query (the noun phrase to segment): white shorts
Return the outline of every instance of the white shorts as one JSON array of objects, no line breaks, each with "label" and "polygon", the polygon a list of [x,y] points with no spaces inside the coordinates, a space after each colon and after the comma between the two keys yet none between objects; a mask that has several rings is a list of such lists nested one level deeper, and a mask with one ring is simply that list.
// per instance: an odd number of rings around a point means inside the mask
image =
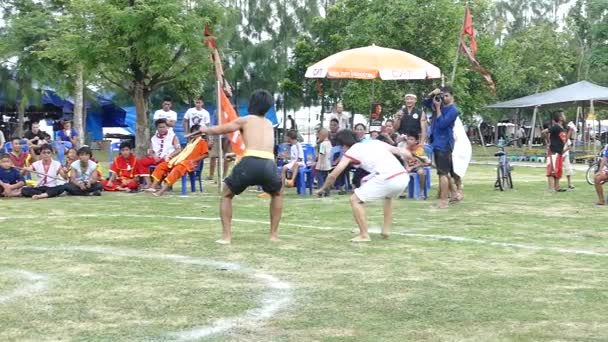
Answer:
[{"label": "white shorts", "polygon": [[362,185],[358,188],[354,190],[357,196],[361,202],[365,202],[390,198],[395,198],[402,194],[406,188],[409,182],[409,174],[404,170],[403,173],[399,173],[391,176],[381,175],[374,175],[371,177],[367,177],[362,180]]},{"label": "white shorts", "polygon": [[573,176],[574,174],[574,170],[572,165],[570,161],[569,152],[570,151],[568,151],[563,154],[563,169],[565,173],[566,176]]}]

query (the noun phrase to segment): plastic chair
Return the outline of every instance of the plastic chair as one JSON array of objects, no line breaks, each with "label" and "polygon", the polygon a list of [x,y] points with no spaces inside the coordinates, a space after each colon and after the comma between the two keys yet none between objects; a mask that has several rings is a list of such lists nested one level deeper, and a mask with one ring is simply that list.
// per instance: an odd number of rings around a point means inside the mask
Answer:
[{"label": "plastic chair", "polygon": [[422,200],[421,193],[424,193],[424,198],[428,198],[428,190],[430,189],[431,167],[424,167],[426,179],[425,183],[423,188],[421,188],[419,175],[416,173],[409,173],[410,179],[408,186],[408,198],[412,198],[418,200]]},{"label": "plastic chair", "polygon": [[191,192],[196,192],[196,181],[198,180],[200,192],[203,192],[202,179],[202,173],[204,162],[202,159],[195,170],[187,175],[185,175],[181,178],[182,184],[181,192],[182,196],[187,196],[187,183],[188,177],[190,178]]},{"label": "plastic chair", "polygon": [[310,195],[312,195],[314,182],[313,177],[313,167],[315,160],[315,149],[313,145],[303,144],[302,146],[304,154],[303,158],[304,166],[299,168],[297,177],[296,182],[297,193],[301,195],[306,195],[306,189],[308,189]]},{"label": "plastic chair", "polygon": [[[4,146],[4,152],[6,153],[10,153],[12,150],[12,142],[6,142]],[[22,142],[21,144],[23,152],[29,152],[29,146],[25,143]]]},{"label": "plastic chair", "polygon": [[118,143],[111,143],[109,149],[109,160],[110,164],[113,163],[114,159],[114,151],[120,151],[120,142],[116,142]]},{"label": "plastic chair", "polygon": [[431,145],[424,145],[424,149],[426,156],[431,160],[431,164],[433,160],[433,154],[434,156],[433,150]]},{"label": "plastic chair", "polygon": [[[342,146],[333,146],[330,153],[331,154],[331,158],[332,164],[336,161],[340,160],[341,159],[343,155]],[[342,181],[345,186],[345,191],[349,191],[351,187],[350,182],[350,176],[349,178],[350,169],[348,169],[344,172],[343,177]],[[339,188],[335,185],[334,184],[334,189],[338,189]]]},{"label": "plastic chair", "polygon": [[71,142],[55,140],[56,141],[53,141],[52,145],[55,149],[57,153],[57,160],[62,164],[64,164],[65,158],[65,150],[68,149],[72,148],[72,144]]}]

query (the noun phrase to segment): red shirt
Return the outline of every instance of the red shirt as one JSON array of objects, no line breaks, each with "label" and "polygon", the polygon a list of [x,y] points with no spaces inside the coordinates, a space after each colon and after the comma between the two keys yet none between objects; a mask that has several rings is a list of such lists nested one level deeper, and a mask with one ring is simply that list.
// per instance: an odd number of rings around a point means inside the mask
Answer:
[{"label": "red shirt", "polygon": [[118,180],[119,179],[132,179],[140,175],[139,168],[135,155],[131,154],[128,160],[124,158],[120,155],[116,157],[110,168],[110,172],[115,173]]},{"label": "red shirt", "polygon": [[14,166],[17,167],[21,168],[25,167],[27,162],[29,165],[30,155],[28,152],[23,152],[18,156],[11,152],[10,154],[9,152],[9,156]]}]

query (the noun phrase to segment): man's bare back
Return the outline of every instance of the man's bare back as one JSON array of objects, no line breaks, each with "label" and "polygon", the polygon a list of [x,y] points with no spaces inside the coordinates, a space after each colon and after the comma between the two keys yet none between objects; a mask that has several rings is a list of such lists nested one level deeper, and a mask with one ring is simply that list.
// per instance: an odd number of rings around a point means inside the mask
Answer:
[{"label": "man's bare back", "polygon": [[254,115],[249,115],[238,119],[241,120],[241,131],[244,141],[247,150],[254,150],[274,153],[274,129],[270,121],[263,117]]}]

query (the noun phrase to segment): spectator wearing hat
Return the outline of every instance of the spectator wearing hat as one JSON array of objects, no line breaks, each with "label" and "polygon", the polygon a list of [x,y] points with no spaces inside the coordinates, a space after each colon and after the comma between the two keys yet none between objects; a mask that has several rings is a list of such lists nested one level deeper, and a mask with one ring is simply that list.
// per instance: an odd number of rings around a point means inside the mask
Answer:
[{"label": "spectator wearing hat", "polygon": [[401,110],[395,115],[394,129],[405,139],[408,133],[411,134],[417,134],[421,145],[425,144],[427,136],[427,119],[426,114],[422,108],[417,106],[417,97],[414,93],[409,93],[404,96],[405,103]]}]

